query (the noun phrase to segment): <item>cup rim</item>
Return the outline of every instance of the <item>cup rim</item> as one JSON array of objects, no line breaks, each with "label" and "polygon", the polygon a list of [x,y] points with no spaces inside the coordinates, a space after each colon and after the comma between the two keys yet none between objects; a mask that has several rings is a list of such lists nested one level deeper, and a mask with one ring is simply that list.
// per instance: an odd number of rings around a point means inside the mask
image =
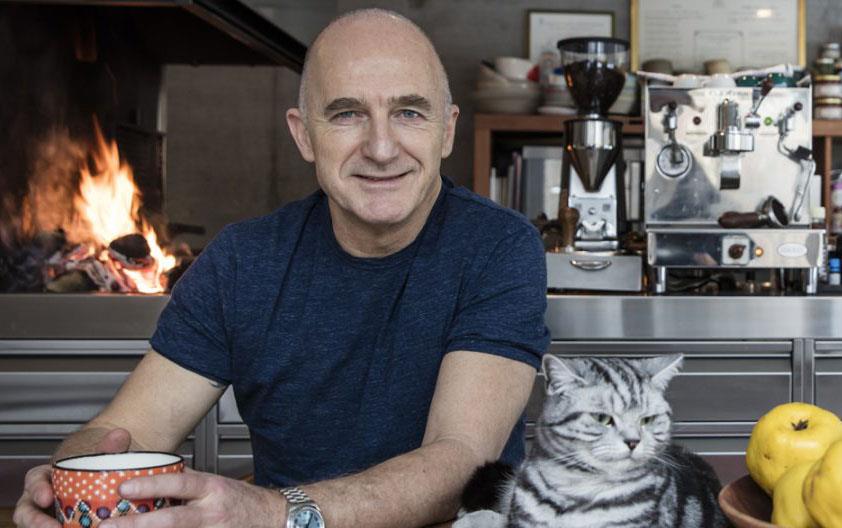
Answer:
[{"label": "cup rim", "polygon": [[[51,465],[54,470],[69,471],[94,472],[111,472],[148,470],[176,465],[180,463],[184,463],[184,457],[176,453],[161,451],[128,451],[121,453],[94,453],[81,455],[77,455],[60,459],[55,461]],[[62,467],[59,465],[67,462],[84,458],[91,458],[107,456],[134,455],[136,454],[143,455],[163,455],[175,459],[161,464],[147,465],[135,467],[109,468],[72,468]]]}]

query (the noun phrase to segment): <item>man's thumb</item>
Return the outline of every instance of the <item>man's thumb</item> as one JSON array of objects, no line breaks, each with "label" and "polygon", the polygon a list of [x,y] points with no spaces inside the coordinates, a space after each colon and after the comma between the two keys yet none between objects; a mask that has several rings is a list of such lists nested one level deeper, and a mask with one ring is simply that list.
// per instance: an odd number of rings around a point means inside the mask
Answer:
[{"label": "man's thumb", "polygon": [[131,443],[131,434],[126,429],[118,428],[110,431],[100,440],[97,446],[97,450],[100,452],[111,453],[121,453],[129,450]]}]

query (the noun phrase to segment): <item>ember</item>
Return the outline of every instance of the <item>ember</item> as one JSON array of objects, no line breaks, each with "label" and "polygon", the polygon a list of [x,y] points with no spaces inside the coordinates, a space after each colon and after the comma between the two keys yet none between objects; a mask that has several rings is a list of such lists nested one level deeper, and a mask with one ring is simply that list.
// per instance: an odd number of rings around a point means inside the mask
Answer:
[{"label": "ember", "polygon": [[[177,266],[179,258],[159,245],[157,232],[141,213],[142,198],[133,178],[131,168],[121,159],[116,142],[106,141],[98,124],[94,118],[94,143],[90,153],[64,131],[57,132],[42,142],[41,155],[29,180],[28,194],[24,200],[19,220],[0,228],[0,291],[85,291],[159,293],[167,290],[168,273]],[[7,273],[13,280],[3,278]]]}]

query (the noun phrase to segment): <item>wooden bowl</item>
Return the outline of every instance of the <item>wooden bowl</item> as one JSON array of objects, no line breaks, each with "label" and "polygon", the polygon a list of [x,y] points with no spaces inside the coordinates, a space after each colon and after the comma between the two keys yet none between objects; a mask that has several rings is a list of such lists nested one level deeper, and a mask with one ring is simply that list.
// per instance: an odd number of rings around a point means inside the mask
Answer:
[{"label": "wooden bowl", "polygon": [[774,528],[778,526],[770,522],[772,510],[772,500],[752,479],[749,474],[728,484],[721,490],[718,500],[723,511],[736,528]]}]

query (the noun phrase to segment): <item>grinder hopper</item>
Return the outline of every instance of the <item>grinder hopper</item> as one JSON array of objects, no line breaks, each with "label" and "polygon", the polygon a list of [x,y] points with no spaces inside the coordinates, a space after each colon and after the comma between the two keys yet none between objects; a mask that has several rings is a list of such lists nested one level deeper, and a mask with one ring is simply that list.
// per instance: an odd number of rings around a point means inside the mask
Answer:
[{"label": "grinder hopper", "polygon": [[619,39],[591,37],[560,40],[558,44],[567,85],[579,111],[580,118],[565,122],[565,148],[569,160],[586,191],[595,192],[599,190],[607,174],[616,161],[620,148],[621,124],[603,118],[623,89],[628,61],[628,42]]}]

